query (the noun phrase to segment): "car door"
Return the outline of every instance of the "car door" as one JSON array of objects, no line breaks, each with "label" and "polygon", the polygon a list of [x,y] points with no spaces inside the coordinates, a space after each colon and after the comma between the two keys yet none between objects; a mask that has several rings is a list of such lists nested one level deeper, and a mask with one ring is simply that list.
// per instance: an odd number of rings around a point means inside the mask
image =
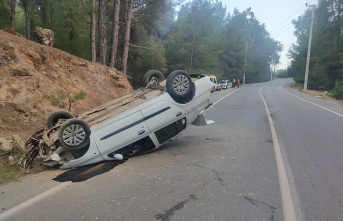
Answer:
[{"label": "car door", "polygon": [[149,135],[149,130],[146,124],[143,116],[140,110],[136,112],[129,115],[100,128],[94,131],[94,135],[97,147],[100,153],[105,160],[111,160],[110,154],[128,145],[146,137]]},{"label": "car door", "polygon": [[168,101],[162,100],[150,105],[142,110],[143,116],[149,129],[152,133],[160,144],[164,142],[178,133],[185,128],[186,128],[188,115],[187,111],[179,107]]}]

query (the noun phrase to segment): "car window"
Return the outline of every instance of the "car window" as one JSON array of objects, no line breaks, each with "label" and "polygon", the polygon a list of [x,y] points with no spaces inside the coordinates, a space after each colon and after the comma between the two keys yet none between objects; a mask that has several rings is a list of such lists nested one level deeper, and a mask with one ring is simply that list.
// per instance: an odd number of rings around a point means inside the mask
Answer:
[{"label": "car window", "polygon": [[155,136],[157,137],[159,143],[161,144],[163,143],[180,132],[186,128],[186,118],[183,118],[155,132]]},{"label": "car window", "polygon": [[153,150],[155,147],[155,146],[153,142],[149,136],[147,136],[143,138],[128,145],[121,148],[120,149],[110,153],[107,155],[108,157],[113,158],[115,154],[124,154],[122,155],[127,156],[134,155],[132,154],[138,155],[145,152]]}]

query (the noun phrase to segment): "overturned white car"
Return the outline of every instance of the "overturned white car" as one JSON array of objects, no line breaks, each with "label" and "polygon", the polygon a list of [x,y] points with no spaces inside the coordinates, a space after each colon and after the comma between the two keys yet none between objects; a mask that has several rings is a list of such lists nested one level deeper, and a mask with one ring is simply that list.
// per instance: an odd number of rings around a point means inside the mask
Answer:
[{"label": "overturned white car", "polygon": [[39,155],[45,161],[57,161],[62,169],[77,167],[110,160],[118,160],[152,151],[186,128],[189,124],[200,125],[205,125],[212,122],[205,119],[204,113],[206,108],[210,106],[209,98],[213,85],[208,76],[198,75],[190,76],[187,72],[180,70],[170,73],[166,80],[161,72],[152,69],[144,75],[144,87],[91,110],[76,117],[66,111],[57,111],[51,114],[48,120],[48,130],[39,131],[26,143],[27,151],[18,162],[24,167],[28,167],[33,158]]}]

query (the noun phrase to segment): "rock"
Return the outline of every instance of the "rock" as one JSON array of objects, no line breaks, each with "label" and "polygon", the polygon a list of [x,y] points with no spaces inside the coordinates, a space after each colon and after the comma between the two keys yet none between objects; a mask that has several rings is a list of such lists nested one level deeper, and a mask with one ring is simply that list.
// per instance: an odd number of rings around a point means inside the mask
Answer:
[{"label": "rock", "polygon": [[11,152],[13,148],[11,144],[11,141],[6,139],[7,138],[1,137],[0,138],[0,156],[3,156]]},{"label": "rock", "polygon": [[48,29],[44,29],[40,27],[37,27],[34,32],[33,36],[36,41],[42,44],[50,46],[53,46],[55,41],[54,37],[54,33],[53,31]]},{"label": "rock", "polygon": [[9,156],[8,159],[9,165],[14,165],[15,163],[15,158],[13,156]]},{"label": "rock", "polygon": [[2,51],[2,53],[0,55],[0,64],[5,64],[10,63],[14,61],[17,61],[16,50],[13,44],[9,43],[2,43],[4,44],[0,44],[0,51]]},{"label": "rock", "polygon": [[0,107],[5,107],[7,95],[7,88],[9,88],[5,85],[4,87],[0,88]]},{"label": "rock", "polygon": [[126,88],[126,85],[124,83],[120,82],[116,85],[121,88]]},{"label": "rock", "polygon": [[328,95],[328,91],[324,91],[323,95],[324,93],[324,95]]},{"label": "rock", "polygon": [[14,77],[18,77],[33,76],[33,72],[32,74],[31,71],[27,69],[22,67],[19,67],[11,70],[11,75]]},{"label": "rock", "polygon": [[20,149],[24,151],[25,149],[25,143],[21,137],[19,135],[15,134],[12,137],[13,142],[12,145],[13,148]]},{"label": "rock", "polygon": [[25,85],[15,85],[15,87],[13,86],[10,90],[13,98],[12,101],[11,105],[14,109],[14,110],[19,112],[24,113],[29,109],[30,109],[27,105],[27,98],[26,100],[27,94],[27,87],[26,89]]}]

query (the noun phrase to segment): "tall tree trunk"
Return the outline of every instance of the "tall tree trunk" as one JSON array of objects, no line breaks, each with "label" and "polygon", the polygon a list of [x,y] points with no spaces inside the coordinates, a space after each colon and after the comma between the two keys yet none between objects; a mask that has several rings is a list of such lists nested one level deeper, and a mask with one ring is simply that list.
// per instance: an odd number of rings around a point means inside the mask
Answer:
[{"label": "tall tree trunk", "polygon": [[128,0],[127,14],[126,21],[126,31],[124,41],[124,46],[122,64],[122,71],[125,75],[126,74],[127,64],[129,48],[130,35],[131,23],[132,14],[133,4],[133,0]]},{"label": "tall tree trunk", "polygon": [[342,33],[341,35],[342,31],[342,12],[343,8],[342,7],[342,3],[337,3],[337,9],[338,7],[337,11],[338,21],[337,20],[338,25],[337,29],[338,33],[336,43],[337,41],[336,46],[337,50],[340,44],[340,40]]},{"label": "tall tree trunk", "polygon": [[111,67],[115,67],[115,63],[117,51],[118,41],[119,23],[120,2],[120,1],[121,0],[115,0],[114,14],[113,23],[113,27],[112,40],[110,53],[109,66]]},{"label": "tall tree trunk", "polygon": [[98,61],[103,64],[106,64],[106,58],[107,44],[106,25],[106,0],[99,0],[99,40],[98,51],[99,49],[98,56]]},{"label": "tall tree trunk", "polygon": [[95,13],[96,7],[96,0],[91,0],[92,6],[91,15],[91,34],[90,32],[91,43],[90,48],[91,46],[91,61],[95,62],[96,60],[96,11]]},{"label": "tall tree trunk", "polygon": [[31,27],[30,28],[31,24],[30,19],[30,14],[28,10],[25,10],[25,33],[26,39],[30,39]]},{"label": "tall tree trunk", "polygon": [[10,27],[14,32],[15,30],[16,22],[15,24],[16,18],[15,12],[16,8],[16,0],[11,0],[11,4],[10,17]]},{"label": "tall tree trunk", "polygon": [[26,0],[27,1],[23,1],[24,12],[25,20],[25,35],[26,39],[30,39],[30,35],[31,29],[30,24],[31,26],[30,20],[30,16],[29,5],[28,7],[29,2]]},{"label": "tall tree trunk", "polygon": [[49,27],[50,21],[50,17],[49,13],[48,4],[47,0],[40,0],[39,3],[40,3],[41,11],[42,21],[44,28],[45,28]]}]

